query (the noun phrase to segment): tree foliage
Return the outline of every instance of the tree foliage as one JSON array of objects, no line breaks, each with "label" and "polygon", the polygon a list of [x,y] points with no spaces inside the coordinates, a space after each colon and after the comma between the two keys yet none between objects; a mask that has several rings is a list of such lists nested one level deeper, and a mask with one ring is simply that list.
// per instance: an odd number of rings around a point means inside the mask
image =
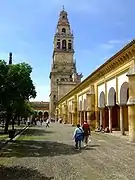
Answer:
[{"label": "tree foliage", "polygon": [[36,92],[35,87],[33,84],[33,82],[30,75],[31,75],[32,69],[30,65],[25,63],[15,64],[11,64],[7,65],[5,61],[1,61],[0,59],[0,111],[6,111],[7,115],[7,124],[8,124],[11,118],[11,116],[16,115],[25,114],[25,115],[30,113],[31,112],[32,112],[31,108],[28,102],[30,98],[35,98],[36,96]]}]

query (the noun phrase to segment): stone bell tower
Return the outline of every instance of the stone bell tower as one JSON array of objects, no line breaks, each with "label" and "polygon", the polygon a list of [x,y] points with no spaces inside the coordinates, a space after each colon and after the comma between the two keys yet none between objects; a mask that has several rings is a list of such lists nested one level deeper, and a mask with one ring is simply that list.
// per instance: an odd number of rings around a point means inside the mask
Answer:
[{"label": "stone bell tower", "polygon": [[50,76],[50,116],[53,117],[55,116],[55,110],[57,101],[60,99],[72,89],[81,82],[82,74],[78,74],[76,68],[76,63],[73,56],[74,56],[74,46],[73,41],[74,39],[73,34],[71,30],[69,21],[68,20],[68,16],[67,12],[63,9],[60,13],[57,25],[57,29],[54,38],[54,43],[53,41],[54,46],[51,69]]}]

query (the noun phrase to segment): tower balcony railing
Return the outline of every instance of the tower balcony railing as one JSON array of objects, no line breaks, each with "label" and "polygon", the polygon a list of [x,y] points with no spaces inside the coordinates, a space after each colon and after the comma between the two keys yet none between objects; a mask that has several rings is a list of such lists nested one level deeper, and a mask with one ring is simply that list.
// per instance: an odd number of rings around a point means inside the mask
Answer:
[{"label": "tower balcony railing", "polygon": [[58,33],[58,31],[55,35],[55,37],[65,37],[63,36],[68,37],[72,37],[73,39],[73,34],[71,33]]},{"label": "tower balcony railing", "polygon": [[65,52],[63,51],[67,52],[71,52],[74,53],[74,50],[72,49],[63,49],[59,48],[61,49],[57,48],[54,48],[54,52]]}]

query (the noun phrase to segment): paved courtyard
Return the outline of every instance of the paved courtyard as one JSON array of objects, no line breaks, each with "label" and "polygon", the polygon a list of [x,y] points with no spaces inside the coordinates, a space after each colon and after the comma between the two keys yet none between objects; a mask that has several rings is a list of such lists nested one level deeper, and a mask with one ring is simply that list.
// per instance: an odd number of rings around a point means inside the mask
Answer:
[{"label": "paved courtyard", "polygon": [[135,146],[127,142],[126,138],[121,138],[109,135],[92,133],[92,141],[86,149],[83,148],[81,151],[74,150],[72,136],[74,128],[69,125],[55,124],[52,123],[50,128],[45,128],[45,126],[39,127],[41,126],[28,129],[17,141],[12,143],[8,145],[1,151],[0,158],[0,180],[52,180],[50,179],[59,180],[124,180],[135,180]]}]

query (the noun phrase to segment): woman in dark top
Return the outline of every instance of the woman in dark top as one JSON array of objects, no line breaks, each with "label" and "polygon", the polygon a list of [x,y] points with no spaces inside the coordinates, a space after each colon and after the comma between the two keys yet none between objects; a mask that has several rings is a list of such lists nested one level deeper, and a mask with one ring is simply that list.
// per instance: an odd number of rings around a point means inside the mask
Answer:
[{"label": "woman in dark top", "polygon": [[84,123],[82,127],[82,128],[84,132],[84,138],[85,146],[89,145],[88,144],[88,139],[90,134],[91,136],[90,125],[86,122],[88,121],[84,121]]}]

